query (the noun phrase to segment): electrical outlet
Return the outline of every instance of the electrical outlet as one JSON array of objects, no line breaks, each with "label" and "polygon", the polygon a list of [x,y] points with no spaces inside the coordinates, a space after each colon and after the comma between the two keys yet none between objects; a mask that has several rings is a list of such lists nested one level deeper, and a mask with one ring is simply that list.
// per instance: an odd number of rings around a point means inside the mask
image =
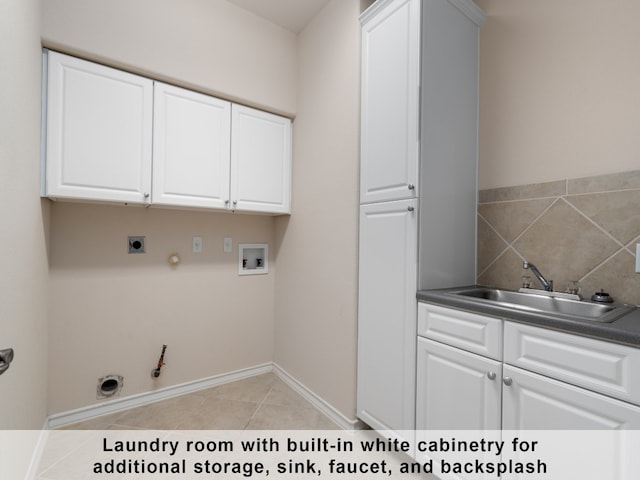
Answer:
[{"label": "electrical outlet", "polygon": [[192,252],[195,253],[201,253],[202,251],[202,246],[203,242],[201,236],[193,236],[192,241]]},{"label": "electrical outlet", "polygon": [[145,236],[128,236],[128,253],[131,254],[145,253]]},{"label": "electrical outlet", "polygon": [[223,245],[223,249],[224,253],[231,253],[232,251],[232,238],[230,237],[225,237],[224,240]]}]

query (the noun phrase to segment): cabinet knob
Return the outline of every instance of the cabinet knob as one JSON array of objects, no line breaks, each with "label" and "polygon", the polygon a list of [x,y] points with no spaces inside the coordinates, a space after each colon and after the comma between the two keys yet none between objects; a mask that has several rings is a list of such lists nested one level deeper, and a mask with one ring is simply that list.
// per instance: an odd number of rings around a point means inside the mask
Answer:
[{"label": "cabinet knob", "polygon": [[496,374],[495,372],[490,371],[488,372],[487,373],[487,378],[490,380],[495,380],[497,375]]},{"label": "cabinet knob", "polygon": [[238,201],[236,200],[234,200],[233,203],[234,207],[237,205]]},{"label": "cabinet knob", "polygon": [[414,211],[414,207],[412,206],[408,206],[407,209],[409,212],[413,212]]},{"label": "cabinet knob", "polygon": [[150,193],[146,192],[144,194],[144,198],[147,199],[150,197]]},{"label": "cabinet knob", "polygon": [[509,386],[511,386],[513,382],[512,378],[507,376],[508,377],[503,377],[503,381],[504,385]]},{"label": "cabinet knob", "polygon": [[226,199],[224,203],[226,204],[224,205],[228,205],[230,201],[229,200],[228,198],[227,201]]},{"label": "cabinet knob", "polygon": [[409,190],[415,190],[415,185],[413,184],[408,184],[407,186]]}]

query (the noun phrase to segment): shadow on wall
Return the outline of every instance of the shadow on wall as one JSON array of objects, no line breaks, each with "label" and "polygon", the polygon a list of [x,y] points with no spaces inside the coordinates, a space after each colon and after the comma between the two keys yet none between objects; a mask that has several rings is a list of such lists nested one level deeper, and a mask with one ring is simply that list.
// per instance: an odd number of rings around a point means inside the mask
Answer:
[{"label": "shadow on wall", "polygon": [[533,288],[542,288],[531,273],[522,269],[522,261],[526,259],[536,265],[548,279],[554,279],[554,290],[564,291],[570,282],[578,280],[583,296],[588,297],[602,288],[611,294],[617,302],[640,304],[640,274],[635,273],[635,261],[636,243],[640,243],[640,170],[625,173],[479,191],[478,224],[478,284],[501,288],[516,289],[520,287],[522,274],[532,276]]}]

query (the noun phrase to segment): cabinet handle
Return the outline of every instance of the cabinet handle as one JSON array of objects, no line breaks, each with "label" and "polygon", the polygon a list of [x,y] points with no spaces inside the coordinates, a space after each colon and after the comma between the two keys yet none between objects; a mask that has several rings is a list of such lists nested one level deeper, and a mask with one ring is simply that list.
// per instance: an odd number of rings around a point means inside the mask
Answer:
[{"label": "cabinet handle", "polygon": [[490,371],[486,373],[489,380],[495,380],[497,375],[496,374],[495,372]]},{"label": "cabinet handle", "polygon": [[415,190],[415,185],[413,184],[408,184],[407,186],[409,190]]},{"label": "cabinet handle", "polygon": [[408,206],[407,209],[409,212],[413,212],[414,211],[414,207],[412,206]]},{"label": "cabinet handle", "polygon": [[144,198],[147,199],[150,197],[150,193],[146,192],[144,194]]},{"label": "cabinet handle", "polygon": [[234,207],[237,205],[238,201],[236,200],[234,200],[233,203]]},{"label": "cabinet handle", "polygon": [[503,381],[504,385],[509,386],[511,386],[513,382],[512,378],[507,376],[508,377],[503,377]]}]

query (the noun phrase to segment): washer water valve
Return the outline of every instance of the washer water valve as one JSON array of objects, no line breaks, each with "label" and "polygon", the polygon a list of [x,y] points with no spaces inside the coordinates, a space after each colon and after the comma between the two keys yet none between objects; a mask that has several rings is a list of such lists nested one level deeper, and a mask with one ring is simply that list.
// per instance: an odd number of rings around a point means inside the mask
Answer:
[{"label": "washer water valve", "polygon": [[163,365],[165,365],[164,361],[164,357],[167,346],[166,344],[163,344],[162,351],[156,368],[151,371],[151,375],[154,379],[159,377],[161,373],[161,369]]}]

